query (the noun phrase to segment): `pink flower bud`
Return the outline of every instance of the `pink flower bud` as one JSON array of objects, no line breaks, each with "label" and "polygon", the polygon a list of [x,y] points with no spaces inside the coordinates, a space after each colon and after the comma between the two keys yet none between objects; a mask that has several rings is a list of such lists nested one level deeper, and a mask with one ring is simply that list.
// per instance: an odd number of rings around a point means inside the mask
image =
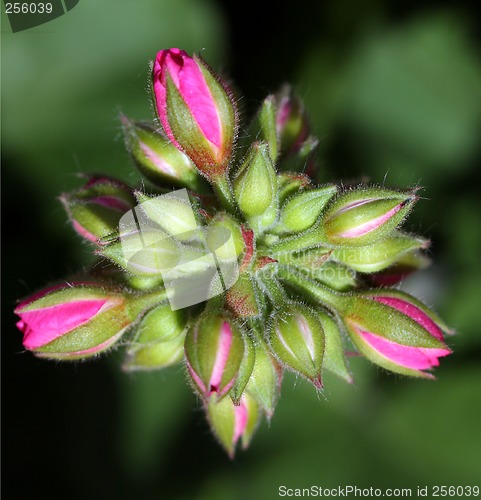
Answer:
[{"label": "pink flower bud", "polygon": [[418,198],[412,191],[401,192],[379,188],[366,188],[362,187],[341,193],[329,206],[321,217],[321,227],[328,242],[335,245],[360,246],[374,243],[390,235],[394,230],[405,218]]},{"label": "pink flower bud", "polygon": [[219,398],[223,397],[232,387],[238,375],[245,352],[245,345],[242,335],[236,326],[219,314],[213,313],[205,313],[187,334],[185,345],[185,352],[187,367],[194,383],[201,395],[207,398],[214,394]]},{"label": "pink flower bud", "polygon": [[43,357],[72,359],[91,356],[106,349],[119,339],[125,329],[131,322],[126,310],[124,297],[120,293],[89,283],[74,283],[61,285],[44,290],[21,302],[14,311],[20,318],[16,326],[24,333],[23,345],[28,349]]},{"label": "pink flower bud", "polygon": [[231,157],[236,125],[236,117],[232,99],[225,87],[198,56],[191,57],[183,50],[173,48],[160,51],[157,55],[153,67],[153,93],[157,114],[165,133],[172,142],[189,156],[203,174],[209,178],[217,177],[225,172]]},{"label": "pink flower bud", "polygon": [[372,361],[392,371],[414,376],[431,376],[422,371],[439,365],[438,358],[449,355],[451,351],[446,345],[443,338],[443,332],[451,332],[437,316],[420,302],[405,293],[387,290],[382,292],[364,294],[355,298],[345,321],[352,340],[362,353]]}]

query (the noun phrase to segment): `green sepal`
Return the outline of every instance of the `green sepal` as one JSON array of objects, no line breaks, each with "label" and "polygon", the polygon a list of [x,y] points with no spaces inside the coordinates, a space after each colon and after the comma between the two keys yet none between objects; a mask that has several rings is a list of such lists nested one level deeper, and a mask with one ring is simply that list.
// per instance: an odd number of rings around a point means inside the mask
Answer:
[{"label": "green sepal", "polygon": [[396,263],[406,254],[415,250],[428,248],[429,241],[423,238],[400,232],[396,232],[395,234],[375,243],[370,245],[335,249],[332,254],[333,259],[347,265],[357,271],[365,273],[371,273],[383,270]]},{"label": "green sepal", "polygon": [[235,250],[235,254],[239,256],[244,252],[245,246],[240,223],[232,216],[224,212],[218,212],[209,222],[207,226],[206,241],[208,247],[212,252],[215,251],[220,258],[230,258],[230,247],[222,245],[223,241],[223,232],[218,230],[226,229],[230,232],[233,242]]},{"label": "green sepal", "polygon": [[330,257],[332,250],[321,247],[312,248],[290,253],[281,253],[274,255],[277,261],[282,264],[299,267],[310,270],[315,269],[319,269]]},{"label": "green sepal", "polygon": [[356,272],[350,268],[336,262],[328,260],[322,266],[315,268],[309,270],[309,274],[312,278],[334,290],[341,292],[345,292],[358,287],[359,283],[356,276]]},{"label": "green sepal", "polygon": [[235,406],[230,397],[225,397],[219,400],[215,395],[208,400],[206,407],[207,420],[214,435],[230,457],[233,458],[236,444],[234,440],[235,426]]},{"label": "green sepal", "polygon": [[272,418],[280,393],[282,378],[282,368],[270,351],[261,335],[256,336],[256,351],[255,360],[251,376],[246,388],[246,392],[254,398],[260,406],[266,415],[268,419]]},{"label": "green sepal", "polygon": [[232,388],[229,392],[234,404],[238,405],[250,379],[253,371],[256,355],[256,350],[255,345],[251,337],[248,334],[244,335],[245,349],[244,355],[240,366],[238,375]]},{"label": "green sepal", "polygon": [[135,194],[140,210],[152,221],[167,234],[175,236],[178,240],[183,241],[191,238],[194,232],[198,229],[200,216],[195,205],[183,197],[182,192],[174,192],[158,196],[151,196],[137,190]]},{"label": "green sepal", "polygon": [[325,351],[323,363],[323,369],[327,370],[349,383],[353,382],[352,376],[348,369],[344,352],[343,340],[339,326],[335,320],[328,314],[322,311],[318,311],[317,313],[322,325],[325,337]]},{"label": "green sepal", "polygon": [[204,60],[196,54],[193,59],[197,62],[202,73],[216,106],[222,129],[222,150],[221,154],[222,160],[222,165],[228,168],[234,149],[234,144],[237,134],[238,116],[234,97],[231,91],[225,83],[221,80]]}]

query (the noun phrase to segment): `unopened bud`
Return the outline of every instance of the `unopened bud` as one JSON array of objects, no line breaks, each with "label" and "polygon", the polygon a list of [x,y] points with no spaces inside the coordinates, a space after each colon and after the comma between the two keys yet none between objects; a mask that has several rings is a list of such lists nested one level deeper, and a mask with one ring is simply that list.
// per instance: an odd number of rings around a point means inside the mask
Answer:
[{"label": "unopened bud", "polygon": [[276,197],[276,173],[270,157],[269,146],[265,143],[254,143],[248,153],[234,180],[234,191],[236,199],[240,209],[248,218],[262,215],[272,204]]},{"label": "unopened bud", "polygon": [[60,198],[69,216],[74,228],[81,236],[90,241],[98,243],[98,240],[115,231],[122,216],[134,206],[135,200],[130,187],[118,180],[106,177],[92,177],[85,186],[71,193],[63,194]]},{"label": "unopened bud", "polygon": [[419,250],[415,250],[406,253],[399,258],[396,263],[380,272],[375,273],[370,276],[370,279],[373,284],[377,286],[390,286],[395,285],[414,272],[427,268],[431,263],[431,259],[423,252]]},{"label": "unopened bud", "polygon": [[376,188],[361,188],[342,193],[332,202],[322,216],[321,227],[330,243],[338,245],[357,246],[370,244],[390,235],[408,214],[417,199],[416,195],[412,192],[402,192]]},{"label": "unopened bud", "polygon": [[122,116],[126,145],[136,165],[145,176],[155,184],[168,187],[173,185],[197,190],[202,187],[202,178],[195,166],[188,156],[182,152],[167,138],[149,124],[134,122]]},{"label": "unopened bud", "polygon": [[337,191],[337,186],[331,185],[318,188],[306,190],[294,195],[286,201],[280,211],[280,218],[279,222],[281,230],[285,232],[300,232],[312,226],[317,220],[324,208]]},{"label": "unopened bud", "polygon": [[378,272],[389,267],[397,262],[405,255],[415,250],[428,248],[430,240],[398,232],[394,235],[370,245],[365,246],[342,248],[333,251],[332,256],[336,260],[347,265],[357,271],[365,273],[371,273]]},{"label": "unopened bud", "polygon": [[16,325],[24,334],[23,343],[25,347],[41,357],[66,360],[91,357],[107,349],[117,342],[134,319],[129,312],[127,299],[120,291],[89,283],[69,283],[45,290],[23,301],[16,307],[15,312],[21,319]]},{"label": "unopened bud", "polygon": [[443,331],[447,333],[451,332],[432,311],[419,301],[403,292],[391,290],[383,290],[378,292],[372,291],[350,296],[348,304],[341,315],[352,341],[362,354],[374,363],[391,371],[407,375],[415,376],[432,377],[424,371],[439,365],[438,359],[451,353],[450,349],[446,345],[443,338]]},{"label": "unopened bud", "polygon": [[321,375],[324,352],[324,335],[322,326],[315,313],[310,308],[299,303],[290,303],[280,312],[276,312],[272,319],[269,340],[271,349],[282,364],[287,368],[302,375],[312,382],[317,389],[322,387]]},{"label": "unopened bud", "polygon": [[205,399],[215,394],[220,399],[231,389],[238,375],[245,352],[245,345],[242,334],[236,324],[218,313],[206,311],[190,329],[187,335],[185,345],[185,354],[188,368],[194,385]]},{"label": "unopened bud", "polygon": [[258,113],[250,127],[249,134],[249,138],[267,143],[269,147],[269,151],[272,161],[275,162],[280,151],[279,139],[276,121],[276,104],[274,96],[270,95],[263,102]]},{"label": "unopened bud", "polygon": [[169,366],[182,360],[184,355],[184,344],[186,331],[187,319],[185,311],[181,310],[172,311],[168,304],[161,304],[145,314],[137,328],[136,336],[129,345],[127,352],[127,358],[123,368],[128,371],[157,369]]},{"label": "unopened bud", "polygon": [[154,63],[152,76],[153,82],[152,88],[156,110],[161,124],[166,135],[177,147],[188,155],[202,174],[211,179],[224,175],[227,170],[231,158],[236,131],[236,113],[231,93],[201,58],[197,56],[191,57],[183,50],[173,48],[158,52]]},{"label": "unopened bud", "polygon": [[309,133],[309,127],[307,119],[301,99],[295,94],[290,86],[284,85],[276,96],[277,105],[276,126],[280,140],[282,155],[287,156],[294,154],[306,139]]},{"label": "unopened bud", "polygon": [[229,397],[224,398],[219,401],[216,397],[211,398],[207,404],[207,417],[213,433],[217,437],[221,444],[226,450],[229,456],[233,459],[237,443],[241,440],[243,449],[247,448],[252,437],[260,421],[261,417],[256,401],[246,393],[241,399],[239,404],[235,405]]}]

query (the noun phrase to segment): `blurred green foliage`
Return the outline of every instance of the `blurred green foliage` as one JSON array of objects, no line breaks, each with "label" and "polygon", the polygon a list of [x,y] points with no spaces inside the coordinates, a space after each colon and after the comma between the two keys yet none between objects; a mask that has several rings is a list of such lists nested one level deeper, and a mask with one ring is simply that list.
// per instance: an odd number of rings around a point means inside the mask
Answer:
[{"label": "blurred green foliage", "polygon": [[[4,464],[9,469],[3,484],[10,500],[46,495],[50,498],[79,498],[204,499],[277,498],[277,487],[342,486],[413,487],[420,485],[479,485],[481,480],[480,297],[481,201],[479,190],[481,103],[480,39],[471,29],[472,12],[462,3],[441,10],[426,3],[406,3],[404,11],[392,6],[397,3],[369,1],[363,9],[356,2],[331,0],[314,7],[302,0],[294,11],[279,8],[277,24],[265,25],[263,7],[248,1],[228,7],[221,1],[181,0],[104,1],[82,0],[74,10],[50,23],[12,35],[2,12],[2,141],[4,204],[4,284],[2,342],[4,377]],[[55,197],[80,184],[74,175],[81,172],[103,172],[140,184],[123,148],[118,121],[119,110],[134,118],[151,118],[147,89],[148,63],[160,48],[176,46],[197,52],[205,47],[204,56],[215,69],[228,68],[240,89],[258,92],[239,101],[246,112],[253,108],[265,90],[275,90],[280,78],[291,78],[305,99],[315,131],[320,138],[321,180],[357,180],[366,175],[374,182],[397,186],[423,184],[427,200],[420,201],[410,227],[433,240],[434,266],[406,284],[410,291],[434,306],[459,333],[448,340],[455,352],[438,367],[436,383],[390,376],[357,358],[350,360],[356,383],[351,387],[329,377],[323,398],[305,383],[286,376],[282,397],[271,424],[261,426],[249,450],[230,462],[212,439],[180,366],[158,373],[128,375],[118,371],[120,352],[100,361],[67,366],[43,362],[23,354],[11,310],[16,299],[88,262],[88,247],[79,245]]]}]

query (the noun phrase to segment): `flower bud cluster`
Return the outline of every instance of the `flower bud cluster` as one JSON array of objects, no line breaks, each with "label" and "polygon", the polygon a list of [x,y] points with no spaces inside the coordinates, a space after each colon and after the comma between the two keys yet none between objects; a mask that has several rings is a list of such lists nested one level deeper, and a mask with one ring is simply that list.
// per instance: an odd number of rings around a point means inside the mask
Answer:
[{"label": "flower bud cluster", "polygon": [[[201,401],[213,433],[231,457],[237,446],[247,447],[262,418],[272,419],[286,370],[301,376],[321,392],[327,371],[352,384],[346,353],[355,350],[376,365],[402,375],[430,378],[441,357],[451,354],[443,336],[452,332],[432,310],[406,293],[382,286],[395,284],[407,274],[427,266],[429,241],[400,229],[418,199],[415,189],[402,190],[363,185],[348,187],[332,183],[316,184],[315,152],[319,141],[312,135],[301,99],[286,85],[278,93],[267,96],[251,123],[239,123],[236,102],[227,84],[197,55],[192,57],[179,48],[159,51],[152,65],[151,90],[156,117],[150,124],[121,117],[126,146],[137,169],[152,184],[147,191],[107,177],[90,177],[85,186],[61,197],[75,231],[94,244],[98,263],[78,277],[45,290],[19,303],[15,309],[25,348],[41,357],[68,360],[90,357],[113,347],[125,347],[124,371],[161,369],[184,361],[189,382]],[[202,286],[201,300],[192,300]]]}]

